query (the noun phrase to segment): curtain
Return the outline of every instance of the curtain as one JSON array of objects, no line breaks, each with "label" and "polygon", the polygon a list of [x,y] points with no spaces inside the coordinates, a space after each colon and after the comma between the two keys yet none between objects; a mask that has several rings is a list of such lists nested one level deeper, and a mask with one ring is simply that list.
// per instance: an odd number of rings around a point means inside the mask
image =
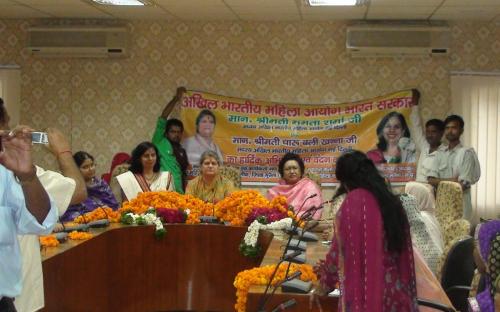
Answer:
[{"label": "curtain", "polygon": [[462,145],[473,147],[477,153],[481,168],[481,177],[478,183],[472,187],[471,191],[474,221],[480,217],[485,218],[500,218],[500,162],[498,158],[500,152],[500,75],[479,74],[475,75],[459,74],[451,76],[451,90],[452,96],[451,113],[461,115],[465,122],[464,133],[461,138]]}]

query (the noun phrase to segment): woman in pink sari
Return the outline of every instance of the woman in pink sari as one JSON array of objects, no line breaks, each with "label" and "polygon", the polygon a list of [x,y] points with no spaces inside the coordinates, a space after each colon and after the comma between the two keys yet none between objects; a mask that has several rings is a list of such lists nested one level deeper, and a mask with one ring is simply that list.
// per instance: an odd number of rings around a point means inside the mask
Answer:
[{"label": "woman in pink sari", "polygon": [[287,198],[287,205],[292,206],[295,213],[300,218],[306,211],[315,210],[312,217],[313,219],[317,220],[321,218],[322,208],[321,206],[323,201],[321,190],[317,184],[307,177],[303,177],[305,169],[305,166],[303,161],[298,154],[286,153],[280,161],[278,166],[278,170],[282,178],[277,185],[268,190],[267,197],[270,200],[277,196],[282,195]]},{"label": "woman in pink sari", "polygon": [[[331,248],[324,261],[320,262],[316,268],[320,282],[314,291],[319,294],[324,294],[336,288],[340,288],[339,311],[359,312],[364,311],[378,312],[387,311],[417,311],[415,269],[408,221],[399,198],[388,189],[384,179],[378,172],[372,161],[363,152],[353,151],[343,155],[337,160],[336,175],[341,184],[340,190],[345,190],[347,195],[336,217],[334,228],[335,232]],[[339,196],[342,191],[334,196]]]}]

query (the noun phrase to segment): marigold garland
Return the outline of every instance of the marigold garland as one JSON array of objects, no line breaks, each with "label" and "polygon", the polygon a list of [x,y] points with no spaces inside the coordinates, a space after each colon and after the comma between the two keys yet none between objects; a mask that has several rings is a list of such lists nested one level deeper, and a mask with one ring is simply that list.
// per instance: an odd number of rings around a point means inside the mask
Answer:
[{"label": "marigold garland", "polygon": [[[251,286],[258,285],[267,285],[272,274],[275,268],[275,265],[269,265],[239,272],[236,277],[233,284],[236,289],[237,300],[235,306],[236,311],[241,312],[245,312],[246,308],[248,292]],[[301,271],[300,279],[304,281],[316,281],[317,277],[313,270],[313,266],[306,264],[298,264],[292,263],[288,274],[291,275],[297,271]],[[273,279],[271,285],[274,285],[284,279],[288,264],[283,262],[279,267]]]},{"label": "marigold garland", "polygon": [[189,213],[186,222],[188,224],[193,224],[200,223],[199,216],[206,215],[212,215],[213,208],[212,204],[203,202],[202,200],[190,195],[185,195],[174,192],[166,191],[159,191],[157,192],[147,192],[141,193],[133,200],[123,203],[122,207],[118,210],[120,214],[127,212],[131,212],[139,215],[145,213],[150,207],[170,209],[182,209]]},{"label": "marigold garland", "polygon": [[261,208],[276,209],[282,212],[287,212],[286,198],[283,196],[278,196],[271,201],[267,200],[264,196],[257,191],[253,190],[243,190],[234,192],[215,205],[215,215],[221,220],[230,222],[231,225],[240,226],[244,225],[247,218],[254,208]]},{"label": "marigold garland", "polygon": [[73,240],[84,240],[89,239],[93,237],[93,234],[85,232],[73,231],[68,234],[68,237]]},{"label": "marigold garland", "polygon": [[39,241],[41,246],[44,247],[55,247],[59,245],[59,242],[54,234],[50,234],[50,235],[39,236]]},{"label": "marigold garland", "polygon": [[107,219],[111,222],[116,223],[120,222],[120,218],[121,216],[120,212],[116,211],[111,208],[106,206],[102,206],[97,208],[90,212],[83,214],[83,216],[79,216],[74,219],[73,222],[81,224],[90,222],[103,219]]}]

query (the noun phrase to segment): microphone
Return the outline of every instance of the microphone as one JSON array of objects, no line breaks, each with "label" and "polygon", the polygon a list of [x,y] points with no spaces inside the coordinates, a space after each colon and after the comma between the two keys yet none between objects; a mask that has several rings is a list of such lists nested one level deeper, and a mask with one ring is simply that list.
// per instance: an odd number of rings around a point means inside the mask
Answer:
[{"label": "microphone", "polygon": [[279,284],[282,284],[284,282],[289,281],[296,278],[300,277],[302,273],[301,271],[296,271],[285,279],[284,279],[282,283]]},{"label": "microphone", "polygon": [[300,250],[296,250],[290,253],[285,254],[282,258],[282,260],[287,261],[291,260],[298,256],[298,255],[302,253],[301,252]]},{"label": "microphone", "polygon": [[106,211],[104,207],[103,209],[103,206],[99,206],[101,207],[97,207],[103,211],[106,217],[106,219],[103,219],[90,222],[88,224],[89,227],[94,228],[106,227],[109,226],[110,222],[109,221],[109,216]]},{"label": "microphone", "polygon": [[65,232],[80,231],[88,231],[89,225],[88,227],[88,223],[83,213],[82,212],[82,208],[81,206],[77,209],[76,210],[83,220],[83,223],[81,224],[76,225],[72,226],[65,226],[64,229]]},{"label": "microphone", "polygon": [[280,304],[273,309],[272,312],[284,311],[285,310],[296,305],[297,303],[296,299],[292,298]]},{"label": "microphone", "polygon": [[319,195],[316,193],[315,193],[309,196],[304,200],[299,208],[300,209],[295,210],[297,211],[296,214],[298,214],[302,209],[305,204],[308,200],[317,196]]}]

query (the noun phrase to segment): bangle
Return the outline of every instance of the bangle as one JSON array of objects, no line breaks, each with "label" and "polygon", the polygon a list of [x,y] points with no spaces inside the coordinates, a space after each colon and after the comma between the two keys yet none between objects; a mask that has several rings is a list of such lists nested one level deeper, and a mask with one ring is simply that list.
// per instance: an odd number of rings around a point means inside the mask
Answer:
[{"label": "bangle", "polygon": [[67,150],[59,152],[59,155],[66,153],[68,153],[72,154],[71,150]]}]

